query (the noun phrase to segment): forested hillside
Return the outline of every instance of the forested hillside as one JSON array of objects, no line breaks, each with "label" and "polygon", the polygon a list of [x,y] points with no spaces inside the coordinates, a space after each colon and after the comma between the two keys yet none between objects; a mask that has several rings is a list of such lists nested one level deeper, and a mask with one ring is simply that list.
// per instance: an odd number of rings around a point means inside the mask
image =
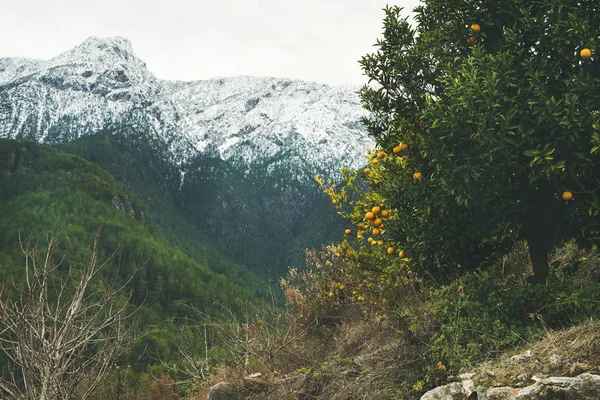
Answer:
[{"label": "forested hillside", "polygon": [[[137,264],[141,268],[134,277],[132,303],[143,306],[141,314],[142,328],[151,332],[128,354],[131,360],[140,363],[139,368],[157,361],[148,359],[148,352],[158,352],[167,357],[170,351],[169,337],[175,336],[174,316],[185,317],[192,308],[217,314],[223,309],[214,305],[219,304],[232,311],[239,310],[242,303],[252,299],[259,282],[242,267],[204,243],[195,248],[191,242],[171,236],[150,218],[146,207],[140,199],[106,171],[79,157],[59,152],[47,146],[28,141],[22,142],[0,138],[0,276],[3,282],[24,280],[24,258],[19,242],[37,244],[44,248],[48,237],[61,236],[61,242],[56,253],[57,260],[64,258],[66,264],[83,265],[89,258],[96,228],[100,228],[99,259],[105,259],[117,249],[117,255],[102,272],[102,279],[124,283]],[[214,272],[214,270],[236,277],[238,282],[245,282],[244,287],[237,285],[227,276]],[[193,251],[187,252],[184,246],[189,246]]]},{"label": "forested hillside", "polygon": [[143,200],[156,224],[156,229],[201,261],[210,264],[215,271],[225,273],[237,282],[248,281],[242,267],[222,266],[223,253],[265,280],[276,280],[285,273],[288,267],[304,265],[304,249],[318,247],[333,240],[342,225],[342,220],[329,206],[329,200],[319,192],[316,183],[309,184],[290,179],[288,170],[267,172],[269,163],[247,171],[217,157],[199,155],[182,167],[175,166],[168,159],[168,154],[145,134],[126,129],[114,132],[104,132],[56,145],[60,150],[79,155],[101,166],[123,182]]}]

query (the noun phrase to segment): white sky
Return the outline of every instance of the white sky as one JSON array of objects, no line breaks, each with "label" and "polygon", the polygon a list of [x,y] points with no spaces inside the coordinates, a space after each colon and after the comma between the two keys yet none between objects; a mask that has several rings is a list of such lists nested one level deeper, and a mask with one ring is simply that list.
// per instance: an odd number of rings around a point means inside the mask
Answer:
[{"label": "white sky", "polygon": [[[81,43],[89,36],[109,37],[122,36],[131,40],[134,50],[156,76],[163,79],[193,80],[224,76],[246,75],[287,77],[333,84],[362,84],[367,82],[357,62],[361,56],[373,51],[373,45],[382,32],[383,9],[388,2],[382,0],[102,0],[5,0],[0,8],[0,57],[23,57],[48,59]],[[397,0],[394,4],[405,8],[407,15],[417,4],[418,0]]]}]

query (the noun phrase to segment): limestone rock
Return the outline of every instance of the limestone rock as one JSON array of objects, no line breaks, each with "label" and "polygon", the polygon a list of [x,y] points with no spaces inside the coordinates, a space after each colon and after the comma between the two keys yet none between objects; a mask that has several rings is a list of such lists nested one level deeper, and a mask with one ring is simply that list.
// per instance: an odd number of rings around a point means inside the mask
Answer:
[{"label": "limestone rock", "polygon": [[510,387],[495,387],[487,389],[482,388],[478,388],[478,393],[477,400],[515,400],[518,392],[518,390]]},{"label": "limestone rock", "polygon": [[531,350],[528,350],[523,353],[518,355],[513,356],[509,359],[512,361],[518,361],[518,362],[522,361],[526,361],[532,358],[533,355]]},{"label": "limestone rock", "polygon": [[236,386],[228,382],[220,382],[210,388],[208,395],[208,400],[239,400],[238,392]]},{"label": "limestone rock", "polygon": [[468,400],[472,398],[471,396],[475,391],[474,381],[470,380],[463,380],[465,381],[451,383],[447,385],[441,386],[429,391],[422,396],[420,400]]},{"label": "limestone rock", "polygon": [[531,377],[536,383],[521,389],[512,387],[495,387],[491,388],[479,387],[475,393],[473,380],[468,380],[461,382],[456,382],[433,389],[422,396],[420,400],[470,400],[474,399],[481,400],[555,400],[559,399],[570,400],[600,400],[600,375],[585,373],[575,377]]},{"label": "limestone rock", "polygon": [[516,397],[519,400],[549,400],[558,399],[581,400],[596,400],[600,399],[600,376],[589,374],[582,374],[574,378],[554,377],[539,380],[535,384],[522,389]]}]

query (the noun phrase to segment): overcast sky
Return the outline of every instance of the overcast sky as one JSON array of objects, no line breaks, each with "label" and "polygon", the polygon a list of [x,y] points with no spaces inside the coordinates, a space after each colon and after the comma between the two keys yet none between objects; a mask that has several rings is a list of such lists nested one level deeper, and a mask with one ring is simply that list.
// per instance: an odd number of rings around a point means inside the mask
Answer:
[{"label": "overcast sky", "polygon": [[[0,57],[15,56],[48,59],[81,43],[89,36],[122,36],[130,39],[136,53],[156,76],[163,79],[193,80],[224,76],[247,75],[295,78],[333,84],[362,84],[367,82],[357,62],[361,56],[373,50],[373,43],[381,36],[383,13],[382,8],[389,2],[381,0],[103,0],[6,0],[0,9],[2,20],[0,27]],[[407,13],[415,7],[417,0],[400,0],[392,3],[405,8]]]}]

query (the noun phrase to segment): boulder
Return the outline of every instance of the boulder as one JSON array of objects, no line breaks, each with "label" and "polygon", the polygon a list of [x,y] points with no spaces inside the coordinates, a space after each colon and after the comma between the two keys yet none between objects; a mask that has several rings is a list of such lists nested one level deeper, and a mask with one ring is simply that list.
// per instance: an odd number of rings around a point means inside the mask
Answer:
[{"label": "boulder", "polygon": [[208,395],[208,400],[239,400],[238,391],[236,386],[228,382],[220,382],[210,388]]},{"label": "boulder", "polygon": [[556,377],[552,377],[538,380],[535,384],[522,389],[518,394],[516,399],[521,400],[552,400],[557,399],[580,400],[596,400],[600,399],[600,376],[584,373],[574,378]]},{"label": "boulder", "polygon": [[474,399],[481,400],[555,400],[559,399],[570,400],[600,400],[600,376],[587,373],[574,377],[539,377],[533,376],[534,384],[521,389],[512,387],[495,387],[491,388],[479,387],[475,393],[473,380],[468,380],[453,383],[433,389],[422,396],[420,400],[470,400]]},{"label": "boulder", "polygon": [[517,394],[519,390],[509,387],[496,387],[492,388],[478,388],[478,393],[477,400],[515,400]]},{"label": "boulder", "polygon": [[471,395],[475,392],[475,386],[473,380],[468,379],[460,382],[454,382],[447,385],[441,386],[425,393],[421,398],[421,400],[468,400],[472,399]]}]

